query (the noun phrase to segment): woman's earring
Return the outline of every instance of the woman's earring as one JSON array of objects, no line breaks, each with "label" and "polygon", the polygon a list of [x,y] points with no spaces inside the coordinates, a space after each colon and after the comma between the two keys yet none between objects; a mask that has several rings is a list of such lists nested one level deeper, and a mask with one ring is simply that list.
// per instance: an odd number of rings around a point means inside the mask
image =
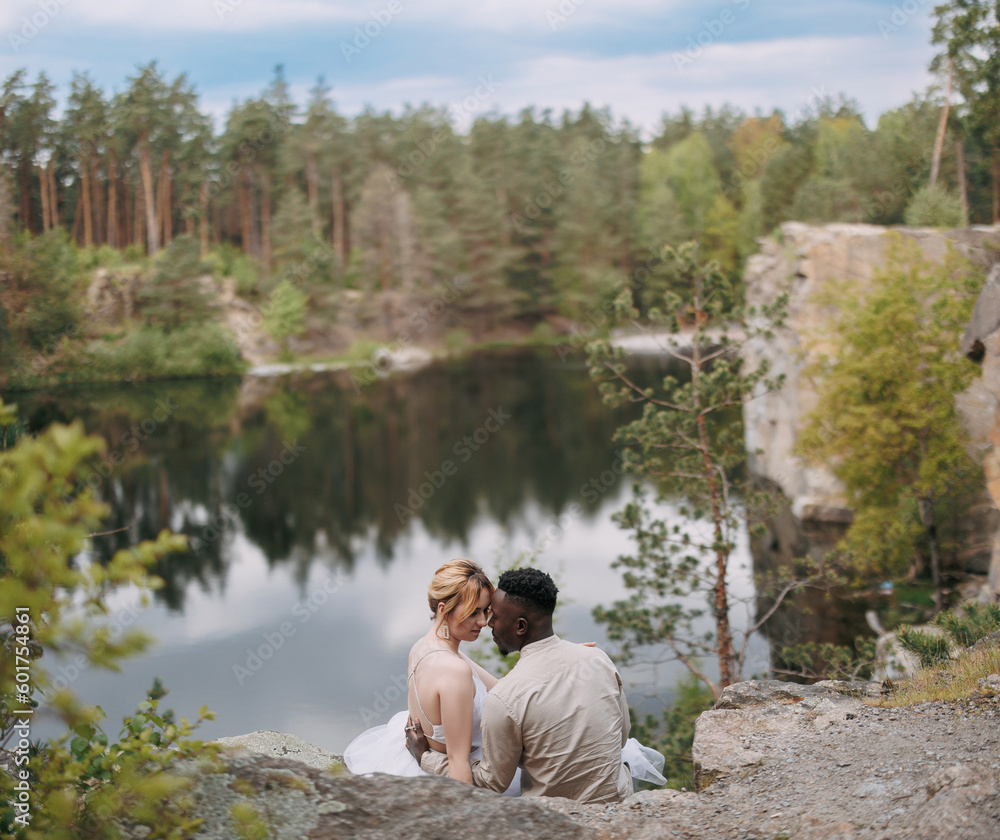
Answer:
[{"label": "woman's earring", "polygon": [[445,640],[449,640],[450,638],[449,626],[445,623],[442,624],[443,634],[442,638]]}]

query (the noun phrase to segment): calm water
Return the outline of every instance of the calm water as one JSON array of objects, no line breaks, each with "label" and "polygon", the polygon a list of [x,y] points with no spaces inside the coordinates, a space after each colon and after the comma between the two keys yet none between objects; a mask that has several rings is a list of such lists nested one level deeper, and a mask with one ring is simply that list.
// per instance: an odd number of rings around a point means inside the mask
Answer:
[{"label": "calm water", "polygon": [[[355,734],[403,707],[406,652],[429,621],[425,590],[436,566],[450,557],[467,556],[482,564],[493,576],[526,553],[554,576],[561,589],[556,631],[573,640],[595,640],[612,651],[590,610],[626,594],[611,561],[631,546],[610,518],[630,495],[629,478],[618,475],[612,433],[626,417],[603,406],[584,369],[531,352],[482,355],[373,383],[360,392],[339,372],[220,382],[178,382],[13,395],[31,429],[77,417],[108,441],[108,458],[92,465],[104,478],[98,490],[114,510],[106,528],[127,530],[94,540],[90,563],[166,527],[189,534],[195,550],[162,563],[156,571],[166,582],[144,609],[133,591],[113,595],[111,623],[148,630],[158,641],[146,655],[128,661],[120,674],[62,666],[62,678],[85,700],[104,707],[112,734],[158,676],[170,692],[162,704],[191,719],[205,703],[219,715],[200,730],[204,738],[268,729],[290,732],[338,753]],[[633,703],[653,712],[681,674],[676,666],[636,665],[623,670]],[[753,596],[747,549],[742,545],[730,581],[737,595]],[[762,641],[754,646],[750,672],[766,670],[766,648]],[[488,660],[494,649],[486,633],[473,649]],[[41,718],[33,734],[46,737],[59,729]]]}]

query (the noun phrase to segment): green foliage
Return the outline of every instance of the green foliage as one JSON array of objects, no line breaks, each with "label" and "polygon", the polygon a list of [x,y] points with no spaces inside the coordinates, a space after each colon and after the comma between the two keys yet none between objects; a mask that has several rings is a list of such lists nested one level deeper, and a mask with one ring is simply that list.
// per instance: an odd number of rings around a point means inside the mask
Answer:
[{"label": "green foliage", "polygon": [[6,618],[0,633],[5,654],[0,660],[0,742],[6,743],[17,731],[18,720],[37,705],[39,694],[67,726],[67,735],[46,747],[16,751],[19,783],[30,779],[30,825],[17,822],[15,779],[0,772],[0,787],[6,804],[1,823],[23,840],[58,837],[113,838],[123,836],[122,823],[146,825],[150,837],[175,838],[187,837],[197,824],[186,815],[181,780],[167,771],[179,758],[204,754],[201,743],[184,741],[192,730],[185,721],[176,726],[168,715],[158,715],[156,699],[149,699],[127,723],[118,742],[112,746],[99,727],[101,710],[82,704],[68,688],[56,689],[45,655],[73,655],[81,667],[116,668],[122,658],[145,648],[150,639],[134,629],[120,632],[95,621],[107,613],[106,598],[117,586],[132,585],[144,592],[160,583],[146,571],[154,562],[185,547],[187,540],[164,531],[157,538],[116,553],[106,565],[77,561],[91,533],[100,527],[109,510],[84,487],[85,463],[105,450],[103,439],[86,436],[79,421],[69,426],[54,424],[37,438],[22,438],[11,448],[0,452],[0,615]]},{"label": "green foliage", "polygon": [[855,639],[853,646],[814,642],[807,642],[783,647],[778,654],[784,666],[780,671],[790,676],[808,679],[866,680],[871,678],[876,666],[876,638],[860,636]]},{"label": "green foliage", "polygon": [[908,627],[904,627],[897,630],[896,639],[904,649],[917,656],[921,668],[932,668],[948,659],[950,655],[950,647],[948,639],[944,636],[930,634]]},{"label": "green foliage", "polygon": [[80,268],[76,250],[64,231],[55,230],[34,238],[23,237],[13,247],[0,250],[0,297],[10,320],[9,329],[32,350],[50,353],[65,336],[72,336],[80,327]]},{"label": "green foliage", "polygon": [[800,437],[797,451],[814,461],[830,464],[835,475],[844,483],[855,518],[841,546],[857,571],[889,577],[901,576],[917,555],[927,553],[932,561],[941,554],[940,538],[946,538],[977,471],[965,450],[962,428],[956,413],[954,396],[968,386],[975,369],[959,356],[955,338],[968,322],[979,282],[971,267],[952,253],[942,264],[925,263],[915,245],[907,248],[898,240],[867,294],[838,289],[836,301],[841,310],[836,358],[823,361],[810,373],[820,379],[819,400]]},{"label": "green foliage", "polygon": [[904,217],[907,225],[946,228],[962,227],[965,223],[962,207],[958,198],[942,188],[931,188],[926,186],[917,191],[906,208]]},{"label": "green foliage", "polygon": [[206,321],[212,316],[215,304],[211,293],[202,278],[207,268],[201,261],[198,243],[190,236],[181,236],[172,240],[157,261],[151,277],[141,285],[138,297],[141,311],[147,325],[159,327],[168,332],[184,325],[190,326]]},{"label": "green foliage", "polygon": [[702,712],[712,707],[714,700],[712,692],[691,673],[677,684],[673,702],[666,706],[659,718],[648,714],[642,722],[636,720],[633,710],[631,736],[664,755],[665,759],[663,774],[668,780],[665,787],[676,790],[696,790],[692,752],[696,720]]},{"label": "green foliage", "polygon": [[179,378],[195,376],[224,376],[242,372],[244,365],[232,336],[222,327],[214,323],[204,323],[200,325],[184,325],[170,331],[154,326],[138,328],[118,340],[89,342],[80,354],[66,363],[72,365],[65,375],[74,381],[131,381],[164,378]]},{"label": "green foliage", "polygon": [[197,761],[201,772],[212,771],[219,747],[189,738],[203,720],[213,720],[215,715],[204,706],[195,725],[184,719],[175,724],[171,710],[160,714],[155,694],[150,694],[131,716],[125,718],[117,741],[112,744],[100,725],[104,712],[97,706],[86,721],[80,722],[57,742],[39,751],[29,764],[33,778],[32,793],[38,810],[28,830],[19,835],[28,840],[71,832],[74,837],[118,839],[124,836],[124,825],[141,825],[149,829],[148,837],[181,840],[195,833],[203,821],[193,813],[193,803],[187,795],[191,777],[173,771],[184,761]]},{"label": "green foliage", "polygon": [[945,610],[935,617],[934,623],[943,629],[956,644],[965,647],[971,646],[984,637],[1000,631],[1000,604],[981,604],[970,602],[963,605],[962,610]]},{"label": "green foliage", "polygon": [[265,327],[271,335],[282,343],[282,355],[288,356],[288,338],[302,333],[305,328],[304,317],[308,298],[287,279],[281,282],[271,295],[271,305],[265,317]]},{"label": "green foliage", "polygon": [[[608,625],[608,636],[621,644],[621,658],[627,662],[641,646],[663,645],[716,693],[732,682],[742,660],[733,647],[726,576],[742,514],[734,499],[752,495],[739,478],[747,454],[738,412],[755,389],[773,387],[766,364],[755,371],[745,371],[726,331],[738,323],[749,336],[766,338],[783,316],[784,300],[759,312],[736,305],[732,287],[714,263],[702,264],[693,243],[675,248],[665,247],[661,266],[671,289],[686,287],[686,295],[669,290],[649,314],[652,324],[675,331],[689,329],[681,341],[674,341],[671,355],[689,371],[686,379],[669,372],[657,388],[639,386],[628,376],[620,353],[601,342],[591,346],[591,373],[609,404],[637,401],[643,404],[642,416],[617,430],[616,440],[633,448],[628,450],[624,469],[647,476],[660,495],[683,499],[680,513],[687,525],[655,519],[645,503],[645,491],[637,486],[634,499],[615,519],[621,527],[632,532],[636,553],[619,557],[614,566],[624,568],[624,581],[631,594],[610,609],[596,608],[595,619]],[[718,684],[697,668],[696,659],[708,650],[717,656],[720,676]],[[618,315],[634,322],[639,317],[626,290],[618,300]],[[710,613],[715,631],[700,632],[695,625]],[[704,528],[694,523],[706,519]]]},{"label": "green foliage", "polygon": [[250,295],[257,290],[259,282],[259,273],[256,264],[252,258],[244,254],[235,246],[227,242],[210,252],[206,260],[207,265],[215,276],[221,279],[230,277],[236,280],[236,290],[239,295]]},{"label": "green foliage", "polygon": [[448,331],[444,337],[444,346],[448,352],[456,355],[461,353],[468,349],[472,344],[472,340],[467,330],[457,327]]}]

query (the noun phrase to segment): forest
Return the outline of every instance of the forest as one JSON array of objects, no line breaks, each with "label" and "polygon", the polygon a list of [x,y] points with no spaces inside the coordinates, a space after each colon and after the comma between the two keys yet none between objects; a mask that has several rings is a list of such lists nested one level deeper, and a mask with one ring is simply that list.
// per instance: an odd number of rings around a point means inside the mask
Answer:
[{"label": "forest", "polygon": [[[869,129],[854,101],[815,88],[793,113],[747,114],[732,106],[666,114],[652,138],[606,109],[478,115],[464,132],[449,109],[425,104],[396,115],[371,109],[350,118],[338,112],[332,87],[320,78],[305,102],[293,102],[281,65],[257,97],[233,103],[220,128],[200,106],[195,86],[183,73],[173,77],[154,61],[137,69],[116,92],[101,89],[85,72],[74,75],[68,91],[58,91],[46,76],[14,72],[0,87],[0,237],[4,237],[0,329],[0,375],[42,354],[46,370],[59,370],[59,343],[84,344],[91,368],[106,368],[109,355],[137,355],[212,317],[213,293],[192,279],[201,272],[235,279],[237,294],[275,311],[270,330],[279,339],[311,333],[327,337],[312,347],[343,353],[356,338],[390,342],[409,326],[408,318],[460,278],[461,291],[431,332],[460,344],[511,332],[544,340],[564,332],[628,284],[655,271],[661,248],[692,240],[735,281],[757,241],[786,220],[951,226],[996,223],[1000,217],[1000,54],[990,3],[938,6],[934,41],[941,49],[932,66],[941,82],[884,115]],[[140,285],[131,323],[99,334],[83,323],[84,270],[107,265]],[[206,370],[227,370],[239,362],[218,335],[208,337]],[[145,343],[130,332],[136,324],[145,330]],[[332,337],[330,324],[347,327]]]}]

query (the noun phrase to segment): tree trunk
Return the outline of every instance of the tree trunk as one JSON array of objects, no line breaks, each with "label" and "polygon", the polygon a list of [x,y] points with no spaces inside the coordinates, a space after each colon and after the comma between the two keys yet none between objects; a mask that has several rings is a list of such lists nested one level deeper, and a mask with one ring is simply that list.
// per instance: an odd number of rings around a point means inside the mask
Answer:
[{"label": "tree trunk", "polygon": [[138,154],[140,173],[142,183],[143,201],[145,208],[145,230],[147,241],[147,250],[150,256],[155,255],[159,250],[160,246],[158,221],[157,217],[155,187],[151,162],[151,151],[146,138],[140,138],[138,145]]},{"label": "tree trunk", "polygon": [[956,140],[955,148],[956,156],[958,185],[964,225],[968,225],[970,221],[968,203],[966,171],[964,153],[964,146],[961,140]]},{"label": "tree trunk", "polygon": [[145,244],[147,239],[147,231],[146,226],[149,215],[148,211],[151,204],[147,201],[147,193],[144,185],[141,180],[137,183],[134,192],[134,242]]},{"label": "tree trunk", "polygon": [[321,241],[322,234],[319,210],[319,177],[317,160],[315,153],[311,153],[307,156],[306,167],[308,198],[311,215],[312,231],[317,242]]},{"label": "tree trunk", "polygon": [[99,246],[105,242],[105,220],[103,214],[103,205],[100,181],[95,172],[95,164],[91,161],[90,181],[92,192],[92,200],[91,202],[94,213],[94,245]]},{"label": "tree trunk", "polygon": [[931,191],[935,188],[939,173],[940,165],[950,106],[950,99],[952,87],[953,69],[953,59],[949,56],[947,83],[946,87],[945,100],[940,119],[935,140],[929,184]]},{"label": "tree trunk", "polygon": [[31,166],[29,164],[20,166],[20,219],[23,230],[30,233],[34,232],[32,225],[31,202],[31,187],[30,183],[31,175]]},{"label": "tree trunk", "polygon": [[82,208],[84,247],[88,248],[93,246],[93,235],[90,178],[90,170],[88,153],[82,150],[79,162],[81,174],[80,195],[79,201]]},{"label": "tree trunk", "polygon": [[111,247],[118,247],[119,239],[119,230],[116,162],[113,150],[109,148],[108,153],[107,215],[107,244]]},{"label": "tree trunk", "polygon": [[332,179],[332,201],[333,223],[332,242],[334,251],[341,270],[347,265],[347,259],[345,233],[345,209],[341,168],[339,165],[334,167]]},{"label": "tree trunk", "polygon": [[200,184],[198,193],[199,203],[199,221],[200,243],[200,253],[202,258],[207,257],[209,250],[209,192],[207,179]]},{"label": "tree trunk", "polygon": [[164,247],[169,244],[172,238],[173,222],[171,207],[171,188],[170,157],[169,150],[164,149],[162,154],[158,190],[157,203],[162,232],[161,243]]},{"label": "tree trunk", "polygon": [[944,609],[944,605],[940,555],[933,509],[933,497],[923,497],[919,499],[918,505],[922,523],[927,537],[931,556],[930,560],[931,570],[935,593],[934,597],[936,610],[940,612]]},{"label": "tree trunk", "polygon": [[[701,347],[695,339],[691,364],[691,387],[693,395],[693,407],[698,410],[696,418],[703,463],[702,469],[706,481],[711,509],[716,548],[716,578],[714,586],[713,611],[716,627],[716,649],[719,668],[719,680],[718,687],[720,691],[732,683],[734,656],[728,610],[728,596],[726,581],[729,553],[724,547],[724,490],[718,486],[718,474],[711,456],[711,446],[705,415],[700,406]],[[696,315],[705,314],[696,295],[693,304]]]},{"label": "tree trunk", "polygon": [[252,230],[252,221],[250,211],[250,197],[249,172],[244,170],[239,173],[239,198],[241,233],[241,245],[245,254],[253,255]]},{"label": "tree trunk", "polygon": [[56,183],[54,167],[54,157],[50,157],[47,168],[49,197],[50,214],[53,226],[57,226],[60,222],[59,215],[57,186]]},{"label": "tree trunk", "polygon": [[270,269],[272,260],[271,249],[271,186],[270,173],[265,169],[261,169],[260,173],[261,191],[261,219],[260,226],[261,248],[261,259],[266,269]]},{"label": "tree trunk", "polygon": [[79,199],[76,203],[74,215],[74,219],[72,224],[70,238],[74,243],[79,244],[78,236],[79,234],[80,221],[82,214],[82,203]]},{"label": "tree trunk", "polygon": [[39,165],[37,167],[40,185],[40,191],[42,211],[42,224],[43,232],[48,231],[53,225],[49,205],[48,186],[46,180],[46,173],[43,166]]}]

